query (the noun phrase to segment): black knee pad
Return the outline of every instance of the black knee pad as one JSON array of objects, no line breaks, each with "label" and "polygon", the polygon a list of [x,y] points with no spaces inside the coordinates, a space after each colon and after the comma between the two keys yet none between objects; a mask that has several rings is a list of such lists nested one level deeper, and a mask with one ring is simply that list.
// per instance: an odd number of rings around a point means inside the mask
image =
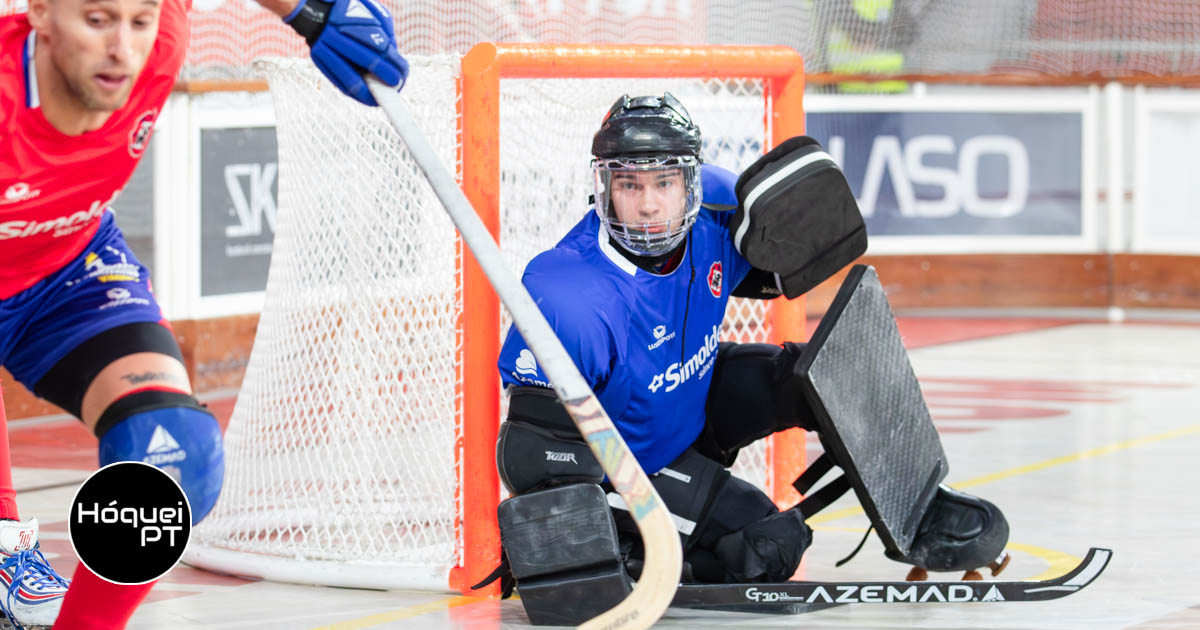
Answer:
[{"label": "black knee pad", "polygon": [[768,435],[792,427],[813,430],[817,424],[804,398],[799,383],[793,372],[794,366],[804,348],[803,344],[786,343],[782,346],[767,344],[742,344],[723,342],[719,347],[706,405],[706,426],[696,446],[703,454],[728,466],[732,464],[738,450]]},{"label": "black knee pad", "polygon": [[1008,541],[1009,527],[1003,513],[991,502],[941,485],[920,524],[908,555],[904,556],[888,551],[887,555],[892,559],[935,571],[973,570],[987,565],[998,558]]},{"label": "black knee pad", "polygon": [[524,422],[505,421],[501,426],[497,443],[496,460],[500,479],[511,494],[521,494],[549,486],[573,483],[600,483],[604,477],[604,471],[586,443],[579,439],[566,439],[555,437],[550,431]]},{"label": "black knee pad", "polygon": [[631,593],[632,585],[623,567],[615,525],[603,490],[596,484],[570,484],[513,497],[501,503],[498,512],[501,540],[524,607],[533,625],[576,625],[613,607]]},{"label": "black knee pad", "polygon": [[797,569],[804,553],[812,543],[812,530],[807,526],[799,509],[793,508],[782,512],[777,512],[750,524],[740,531],[722,537],[715,546],[714,553],[726,569],[728,582],[779,582],[789,580]]},{"label": "black knee pad", "polygon": [[755,486],[737,477],[730,477],[713,499],[709,509],[697,532],[696,546],[686,557],[692,564],[693,574],[698,581],[711,583],[776,581],[789,579],[795,571],[801,556],[811,542],[811,530],[804,524],[802,515],[795,509],[780,513],[768,496]]}]

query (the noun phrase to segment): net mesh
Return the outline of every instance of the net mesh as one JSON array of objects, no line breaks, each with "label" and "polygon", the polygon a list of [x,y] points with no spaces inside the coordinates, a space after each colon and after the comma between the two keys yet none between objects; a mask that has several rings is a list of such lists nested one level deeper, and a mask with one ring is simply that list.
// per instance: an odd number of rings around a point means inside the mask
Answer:
[{"label": "net mesh", "polygon": [[[1055,76],[1090,75],[1117,77],[1200,75],[1200,3],[1192,0],[994,0],[987,2],[952,2],[944,0],[704,0],[531,0],[516,2],[489,0],[381,0],[394,12],[399,49],[409,55],[462,54],[479,41],[586,42],[789,45],[804,55],[808,72],[895,73],[1028,73]],[[185,79],[243,78],[255,74],[250,61],[263,55],[300,56],[307,54],[303,42],[278,17],[249,0],[192,0],[192,41],[184,73]],[[0,0],[0,14],[23,10],[26,0]]]},{"label": "net mesh", "polygon": [[[226,436],[227,481],[218,504],[193,535],[190,562],[230,570],[195,556],[207,549],[250,555],[273,564],[303,565],[303,570],[255,573],[269,578],[333,584],[445,589],[448,571],[462,561],[458,491],[464,472],[457,468],[459,375],[460,301],[456,288],[457,238],[452,224],[381,112],[342,97],[306,59],[265,62],[276,108],[280,166],[280,210],[265,303],[246,376]],[[622,94],[672,92],[683,101],[704,133],[704,160],[735,170],[746,168],[767,146],[766,101],[760,80],[708,80],[514,79],[500,82],[500,246],[509,265],[518,274],[535,254],[554,245],[588,210],[590,139],[605,111]],[[412,58],[423,79],[404,90],[424,131],[447,165],[456,163],[456,61],[444,57]],[[733,300],[722,338],[743,341],[767,341],[764,305]],[[743,450],[734,472],[763,487],[768,472],[762,445]],[[347,584],[348,567],[359,573]]]},{"label": "net mesh", "polygon": [[[455,446],[456,324],[460,308],[453,271],[457,262],[455,229],[382,113],[347,100],[304,59],[268,64],[276,107],[280,170],[279,215],[265,301],[247,372],[225,439],[227,472],[221,500],[193,537],[193,544],[304,561],[390,563],[407,568],[392,578],[445,587],[445,570],[457,561]],[[409,96],[420,125],[446,164],[454,164],[456,153],[454,59],[415,59],[424,78]]]}]

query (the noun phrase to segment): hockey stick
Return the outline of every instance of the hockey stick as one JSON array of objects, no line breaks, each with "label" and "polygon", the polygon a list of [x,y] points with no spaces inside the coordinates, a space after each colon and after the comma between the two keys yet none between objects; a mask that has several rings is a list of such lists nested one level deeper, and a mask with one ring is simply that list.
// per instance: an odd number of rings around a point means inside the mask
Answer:
[{"label": "hockey stick", "polygon": [[1113,553],[1108,549],[1092,548],[1080,564],[1060,577],[1041,581],[939,581],[917,582],[821,582],[803,581],[763,584],[680,585],[671,605],[692,608],[780,614],[800,614],[849,603],[913,603],[1042,601],[1061,598],[1085,588],[1104,571]]},{"label": "hockey stick", "polygon": [[454,179],[441,163],[398,93],[369,77],[368,85],[447,211],[496,292],[511,314],[513,321],[551,382],[559,398],[602,466],[610,482],[625,501],[643,539],[645,566],[632,593],[618,605],[579,626],[588,630],[642,629],[650,627],[666,610],[676,590],[681,570],[681,545],[669,512],[561,343],[516,275],[509,270],[495,242]]}]

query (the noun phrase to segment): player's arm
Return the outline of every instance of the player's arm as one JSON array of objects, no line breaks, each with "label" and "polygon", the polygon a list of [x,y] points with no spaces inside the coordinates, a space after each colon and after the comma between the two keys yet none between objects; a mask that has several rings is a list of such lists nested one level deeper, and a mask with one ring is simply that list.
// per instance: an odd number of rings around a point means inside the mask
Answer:
[{"label": "player's arm", "polygon": [[408,74],[409,64],[398,52],[391,13],[376,0],[256,0],[260,5],[278,15],[304,38],[309,45],[313,61],[325,76],[344,93],[367,105],[377,106],[365,83],[365,74],[372,74],[386,84],[401,89]]}]

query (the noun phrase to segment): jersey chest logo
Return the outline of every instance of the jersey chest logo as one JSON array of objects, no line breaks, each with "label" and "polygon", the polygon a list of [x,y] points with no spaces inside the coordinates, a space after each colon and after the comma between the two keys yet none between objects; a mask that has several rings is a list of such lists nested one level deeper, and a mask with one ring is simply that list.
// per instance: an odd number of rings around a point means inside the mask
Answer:
[{"label": "jersey chest logo", "polygon": [[28,183],[24,182],[17,182],[8,187],[4,192],[3,196],[0,200],[0,205],[11,204],[32,199],[40,195],[41,189],[32,189]]},{"label": "jersey chest logo", "polygon": [[136,159],[142,155],[148,145],[154,126],[157,113],[157,109],[152,109],[142,114],[134,125],[130,132],[128,149],[130,156]]},{"label": "jersey chest logo", "polygon": [[722,293],[722,283],[723,277],[722,264],[719,260],[712,263],[708,272],[707,279],[709,289],[714,298],[720,298]]}]

